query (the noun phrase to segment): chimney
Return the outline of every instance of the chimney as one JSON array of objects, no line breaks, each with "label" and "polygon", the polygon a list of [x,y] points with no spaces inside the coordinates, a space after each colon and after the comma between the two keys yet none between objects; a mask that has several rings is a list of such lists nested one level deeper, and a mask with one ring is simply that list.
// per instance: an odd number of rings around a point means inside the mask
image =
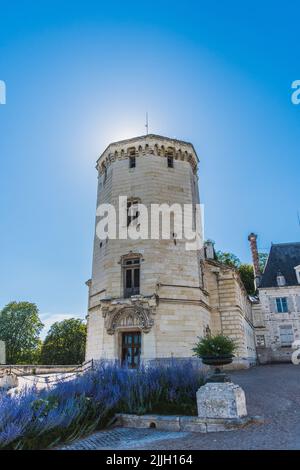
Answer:
[{"label": "chimney", "polygon": [[208,240],[204,243],[205,253],[206,260],[207,259],[214,259],[215,257],[214,243],[212,241]]},{"label": "chimney", "polygon": [[253,233],[251,233],[248,237],[249,243],[250,241],[250,246],[252,257],[254,273],[255,283],[255,287],[258,288],[260,283],[261,275],[261,273],[259,263],[259,259],[257,247],[257,235]]}]

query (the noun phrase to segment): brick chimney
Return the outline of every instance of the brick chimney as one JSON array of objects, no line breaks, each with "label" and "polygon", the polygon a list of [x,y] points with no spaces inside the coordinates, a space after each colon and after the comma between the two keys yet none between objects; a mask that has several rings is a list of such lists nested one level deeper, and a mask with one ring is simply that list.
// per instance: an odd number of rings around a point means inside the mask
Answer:
[{"label": "brick chimney", "polygon": [[257,235],[253,233],[250,233],[248,237],[249,243],[250,241],[250,246],[252,257],[254,273],[255,283],[255,287],[258,288],[260,283],[261,275],[261,273],[259,263],[259,259],[257,247]]}]

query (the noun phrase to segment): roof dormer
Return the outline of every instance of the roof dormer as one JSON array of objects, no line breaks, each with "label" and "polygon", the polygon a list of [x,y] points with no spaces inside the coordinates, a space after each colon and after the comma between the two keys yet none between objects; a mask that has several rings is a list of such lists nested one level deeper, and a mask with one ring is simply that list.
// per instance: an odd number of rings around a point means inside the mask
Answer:
[{"label": "roof dormer", "polygon": [[276,278],[277,282],[277,285],[280,287],[282,287],[286,285],[286,281],[285,276],[280,272],[282,271],[278,271],[277,274]]},{"label": "roof dormer", "polygon": [[299,265],[295,267],[294,267],[296,275],[296,277],[299,285],[300,283],[300,265]]}]

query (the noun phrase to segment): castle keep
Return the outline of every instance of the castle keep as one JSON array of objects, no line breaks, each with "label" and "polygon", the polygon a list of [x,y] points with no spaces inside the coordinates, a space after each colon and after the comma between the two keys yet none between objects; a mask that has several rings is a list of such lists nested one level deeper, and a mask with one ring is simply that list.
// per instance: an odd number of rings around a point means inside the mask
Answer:
[{"label": "castle keep", "polygon": [[[213,247],[208,243],[196,250],[187,250],[185,240],[177,239],[173,225],[168,239],[99,239],[95,229],[92,276],[87,283],[89,290],[88,313],[88,331],[86,359],[116,359],[130,367],[137,367],[140,363],[156,359],[185,358],[193,356],[192,349],[198,337],[211,333],[221,332],[234,338],[239,345],[237,363],[246,366],[255,361],[255,352],[251,305],[238,275],[234,269],[220,265],[215,259]],[[182,141],[156,135],[147,135],[110,144],[97,161],[98,181],[97,206],[108,203],[117,208],[120,196],[127,196],[127,209],[138,204],[144,204],[150,212],[152,204],[175,204],[196,206],[199,202],[197,167],[198,157],[192,144]],[[117,219],[117,234],[121,222]],[[131,221],[130,211],[127,220]]]}]

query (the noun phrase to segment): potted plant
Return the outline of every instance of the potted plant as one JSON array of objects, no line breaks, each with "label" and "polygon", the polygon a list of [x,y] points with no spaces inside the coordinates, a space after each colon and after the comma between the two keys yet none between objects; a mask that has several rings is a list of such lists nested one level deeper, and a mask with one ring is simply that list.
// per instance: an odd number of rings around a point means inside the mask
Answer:
[{"label": "potted plant", "polygon": [[230,338],[221,334],[213,336],[209,335],[200,339],[193,349],[195,356],[201,358],[204,364],[212,366],[216,366],[215,373],[206,381],[214,381],[221,382],[231,380],[225,374],[221,374],[221,371],[219,367],[231,363],[233,359],[236,348],[236,343]]}]

